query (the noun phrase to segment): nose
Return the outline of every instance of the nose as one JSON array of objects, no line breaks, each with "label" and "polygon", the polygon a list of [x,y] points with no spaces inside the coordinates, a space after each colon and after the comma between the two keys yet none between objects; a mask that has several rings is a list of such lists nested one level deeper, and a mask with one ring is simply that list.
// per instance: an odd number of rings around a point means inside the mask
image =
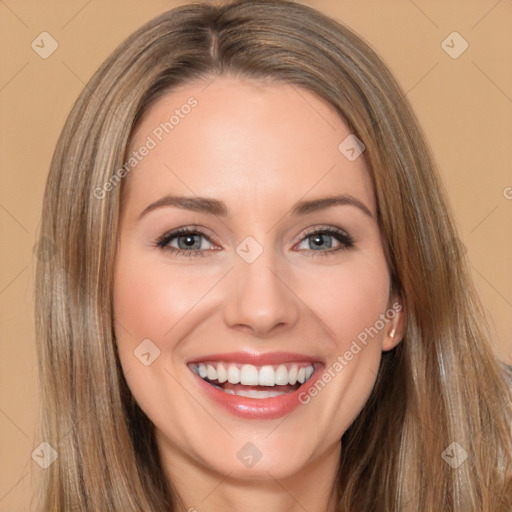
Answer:
[{"label": "nose", "polygon": [[269,251],[264,251],[254,262],[248,263],[240,258],[236,262],[227,285],[227,297],[224,312],[224,318],[227,325],[232,328],[250,333],[262,338],[274,335],[277,331],[281,332],[294,326],[298,321],[301,301],[293,290],[293,285],[290,281],[290,274],[284,272],[283,265],[276,266],[274,255]]}]

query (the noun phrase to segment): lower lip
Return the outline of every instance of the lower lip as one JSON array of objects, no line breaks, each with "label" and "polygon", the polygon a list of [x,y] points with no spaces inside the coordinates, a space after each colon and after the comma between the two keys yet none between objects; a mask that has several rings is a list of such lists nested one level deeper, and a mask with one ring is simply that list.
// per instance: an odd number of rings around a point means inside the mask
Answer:
[{"label": "lower lip", "polygon": [[305,405],[299,399],[299,395],[305,396],[320,377],[323,369],[323,365],[319,363],[315,363],[315,370],[308,381],[296,390],[292,392],[285,393],[276,397],[272,397],[260,399],[252,398],[229,394],[216,388],[207,382],[198,375],[192,372],[198,381],[201,388],[212,401],[229,413],[244,419],[261,419],[268,420],[280,418],[290,413],[301,405]]}]

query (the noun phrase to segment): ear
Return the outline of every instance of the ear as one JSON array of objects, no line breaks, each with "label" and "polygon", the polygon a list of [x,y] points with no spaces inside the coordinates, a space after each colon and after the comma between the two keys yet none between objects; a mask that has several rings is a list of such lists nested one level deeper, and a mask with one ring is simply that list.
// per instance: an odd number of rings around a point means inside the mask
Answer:
[{"label": "ear", "polygon": [[386,313],[386,317],[388,320],[384,328],[384,333],[382,341],[382,350],[387,351],[392,349],[398,345],[403,338],[406,325],[406,313],[402,298],[394,294],[390,299]]}]

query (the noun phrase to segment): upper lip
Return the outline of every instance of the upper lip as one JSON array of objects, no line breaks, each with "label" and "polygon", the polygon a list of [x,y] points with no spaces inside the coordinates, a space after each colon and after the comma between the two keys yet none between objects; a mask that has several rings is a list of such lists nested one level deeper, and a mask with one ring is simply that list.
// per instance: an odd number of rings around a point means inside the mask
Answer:
[{"label": "upper lip", "polygon": [[255,366],[271,365],[275,365],[283,363],[304,362],[309,362],[313,363],[322,361],[317,357],[303,354],[288,352],[271,352],[259,354],[248,352],[231,352],[225,353],[206,354],[189,360],[188,363],[196,363],[209,361],[230,362],[244,364],[251,364]]}]

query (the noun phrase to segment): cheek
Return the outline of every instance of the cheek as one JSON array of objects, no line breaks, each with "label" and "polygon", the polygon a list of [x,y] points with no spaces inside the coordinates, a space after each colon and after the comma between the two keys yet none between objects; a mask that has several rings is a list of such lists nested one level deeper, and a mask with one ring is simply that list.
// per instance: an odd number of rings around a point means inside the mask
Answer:
[{"label": "cheek", "polygon": [[330,273],[318,274],[315,278],[315,286],[309,288],[309,296],[304,287],[304,301],[311,305],[323,324],[328,326],[331,345],[322,382],[310,396],[302,397],[306,402],[319,400],[322,405],[316,411],[316,420],[319,425],[329,425],[324,441],[326,445],[335,441],[345,432],[364,406],[373,388],[381,359],[381,340],[385,330],[380,319],[385,312],[388,303],[390,280],[384,257],[367,259],[359,256],[349,263],[332,267]]},{"label": "cheek", "polygon": [[193,308],[202,295],[208,290],[209,284],[208,276],[204,272],[199,276],[188,270],[176,268],[171,271],[169,267],[164,264],[141,264],[142,257],[128,251],[117,261],[114,286],[114,306],[116,321],[130,333],[133,338],[163,339],[170,329]]},{"label": "cheek", "polygon": [[314,287],[310,279],[308,287],[303,281],[300,294],[327,326],[329,330],[329,334],[336,343],[338,352],[346,350],[346,346],[350,344],[360,333],[375,325],[381,314],[385,312],[388,301],[390,283],[388,270],[384,257],[365,258],[359,255],[345,265],[333,266],[328,271],[316,274],[314,280]]},{"label": "cheek", "polygon": [[[150,261],[137,247],[126,245],[123,251],[119,253],[115,268],[113,293],[116,339],[119,357],[128,385],[138,404],[151,419],[162,417],[162,409],[179,408],[183,394],[170,374],[174,375],[170,361],[174,354],[179,340],[177,333],[182,324],[173,332],[169,333],[190,311],[207,289],[207,285],[197,278],[192,279],[187,272],[179,270],[171,270],[164,264]],[[152,359],[154,353],[158,353],[158,357],[146,367],[140,355],[149,352]],[[150,340],[155,345],[147,344],[143,350],[139,348],[144,340]]]}]

